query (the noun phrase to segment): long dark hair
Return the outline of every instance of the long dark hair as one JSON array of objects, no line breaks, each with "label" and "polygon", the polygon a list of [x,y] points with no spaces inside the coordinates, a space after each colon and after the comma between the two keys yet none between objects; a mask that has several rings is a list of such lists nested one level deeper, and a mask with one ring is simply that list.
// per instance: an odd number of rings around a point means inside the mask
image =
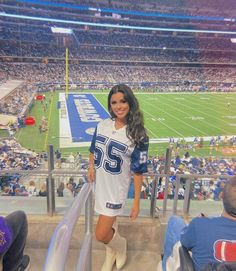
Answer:
[{"label": "long dark hair", "polygon": [[120,92],[124,94],[124,100],[128,102],[130,109],[130,110],[126,118],[126,122],[127,126],[126,132],[127,136],[134,144],[139,145],[147,140],[148,136],[147,135],[146,130],[144,127],[144,121],[142,112],[140,111],[139,104],[137,99],[134,95],[131,89],[131,88],[124,84],[118,84],[120,85],[115,85],[111,90],[108,96],[108,109],[110,113],[112,118],[116,118],[116,117],[111,108],[111,98],[113,94]]}]

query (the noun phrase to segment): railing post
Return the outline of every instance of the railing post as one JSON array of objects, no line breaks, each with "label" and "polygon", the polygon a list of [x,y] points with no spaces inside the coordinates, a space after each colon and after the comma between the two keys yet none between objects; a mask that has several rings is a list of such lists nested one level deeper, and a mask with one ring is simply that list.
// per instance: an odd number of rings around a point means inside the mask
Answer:
[{"label": "railing post", "polygon": [[180,178],[177,174],[176,179],[176,183],[174,193],[173,209],[173,214],[175,215],[177,212],[178,196],[178,194],[180,186]]},{"label": "railing post", "polygon": [[157,189],[158,177],[156,173],[155,172],[155,177],[154,177],[152,190],[151,194],[150,207],[150,215],[153,219],[155,217],[156,205]]},{"label": "railing post", "polygon": [[54,156],[53,145],[48,145],[48,169],[47,188],[47,209],[48,215],[53,216],[55,212],[55,188],[54,179],[52,176],[52,172],[54,168]]},{"label": "railing post", "polygon": [[192,179],[186,179],[185,186],[184,201],[183,208],[183,212],[185,216],[189,214],[190,203],[191,195],[191,185]]},{"label": "railing post", "polygon": [[[166,149],[165,165],[164,172],[165,174],[169,174],[170,170],[171,159],[172,155],[172,147],[171,149],[170,147]],[[169,176],[166,176],[165,179],[165,189],[164,193],[163,208],[163,212],[166,212],[167,208],[167,202],[168,192]]]},{"label": "railing post", "polygon": [[94,192],[90,191],[88,198],[85,205],[85,233],[86,235],[90,235],[91,237],[90,249],[87,257],[88,257],[87,267],[87,271],[92,271],[92,242],[93,224],[93,193]]}]

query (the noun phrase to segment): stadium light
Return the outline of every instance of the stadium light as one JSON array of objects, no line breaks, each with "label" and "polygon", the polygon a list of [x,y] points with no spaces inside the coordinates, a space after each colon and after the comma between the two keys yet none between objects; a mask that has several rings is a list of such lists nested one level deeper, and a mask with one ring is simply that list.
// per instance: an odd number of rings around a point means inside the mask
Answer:
[{"label": "stadium light", "polygon": [[223,34],[227,34],[236,35],[236,31],[226,31],[214,30],[194,29],[190,29],[172,28],[168,28],[148,27],[134,26],[128,25],[112,24],[104,23],[106,24],[99,23],[95,23],[79,21],[66,20],[49,18],[43,17],[28,16],[15,14],[11,14],[3,12],[0,12],[0,16],[3,17],[8,17],[17,19],[30,20],[42,21],[46,22],[61,23],[67,24],[82,25],[100,27],[126,29],[142,30],[147,31],[147,30],[152,31],[159,31],[174,32],[178,32],[199,33],[204,33]]},{"label": "stadium light", "polygon": [[78,46],[79,49],[80,43],[73,30],[74,29],[69,28],[55,27],[51,27],[51,31],[54,33],[59,34],[67,34],[72,35],[75,39]]},{"label": "stadium light", "polygon": [[[65,34],[72,35],[74,38],[77,44],[77,45],[79,49],[80,43],[73,30],[74,29],[69,28],[57,27],[51,27],[51,31],[54,33],[59,34]],[[66,89],[65,94],[66,92],[66,98],[68,98],[69,82],[68,67],[69,63],[68,52],[69,52],[67,47],[65,53],[65,83]]]},{"label": "stadium light", "polygon": [[54,33],[65,34],[72,34],[73,32],[73,30],[69,28],[55,27],[51,27],[51,31]]}]

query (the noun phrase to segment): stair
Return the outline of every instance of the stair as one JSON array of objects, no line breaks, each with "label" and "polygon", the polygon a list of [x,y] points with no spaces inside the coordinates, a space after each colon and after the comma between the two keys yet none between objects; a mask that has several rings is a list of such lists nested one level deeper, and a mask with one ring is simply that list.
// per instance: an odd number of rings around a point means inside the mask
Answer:
[{"label": "stair", "polygon": [[[156,271],[158,262],[160,261],[161,247],[161,229],[159,219],[143,218],[139,218],[132,222],[130,221],[128,217],[119,217],[119,230],[120,234],[127,238],[128,246],[128,257],[126,265],[124,266],[122,270],[127,271],[141,271],[145,270],[152,271]],[[31,258],[31,271],[42,271],[44,265],[48,247],[52,234],[57,225],[62,219],[61,215],[50,217],[46,215],[28,215],[29,229],[26,247],[26,252]],[[84,227],[84,217],[80,217],[73,234],[65,270],[67,271],[71,271],[75,270],[76,264],[78,258],[81,245],[83,239]],[[92,271],[100,271],[105,257],[105,250],[103,244],[100,243],[93,239],[92,260]],[[97,217],[95,215],[94,220],[94,226],[96,223]],[[114,266],[113,271],[117,270]]]},{"label": "stair", "polygon": [[[157,270],[157,264],[161,257],[157,257],[156,253],[148,251],[140,251],[134,250],[136,251],[129,250],[127,256],[127,261],[125,265],[122,269],[122,271],[142,271],[146,270],[155,271]],[[36,249],[28,248],[24,251],[30,256],[31,260],[31,266],[30,271],[42,271],[44,264],[44,258],[46,257],[47,251],[46,249]],[[92,255],[92,271],[100,271],[105,258],[105,251],[101,250],[93,250]],[[65,271],[74,271],[77,262],[78,254],[78,250],[74,249],[69,250],[68,260],[66,266]],[[114,266],[112,271],[117,271],[116,267]]]}]

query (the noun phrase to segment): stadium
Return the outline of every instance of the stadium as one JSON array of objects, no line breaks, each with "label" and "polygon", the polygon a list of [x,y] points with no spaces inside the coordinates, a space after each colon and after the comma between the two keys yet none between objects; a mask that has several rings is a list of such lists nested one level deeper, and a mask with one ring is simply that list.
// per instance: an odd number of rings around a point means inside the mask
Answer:
[{"label": "stadium", "polygon": [[[124,84],[130,86],[139,102],[149,139],[148,173],[143,182],[141,195],[142,203],[140,223],[153,229],[157,223],[163,234],[169,214],[176,213],[192,216],[199,214],[199,208],[210,214],[216,214],[221,205],[220,194],[229,177],[236,174],[236,44],[235,1],[210,0],[206,1],[143,0],[135,1],[86,0],[82,1],[2,0],[0,4],[0,142],[0,182],[1,214],[6,215],[19,206],[30,216],[30,237],[28,249],[32,259],[36,259],[37,248],[44,249],[37,268],[30,270],[41,270],[49,254],[47,248],[56,226],[61,220],[72,200],[64,197],[60,198],[58,190],[61,184],[62,190],[73,180],[73,198],[80,196],[88,167],[89,147],[97,124],[102,120],[110,117],[107,104],[107,96],[113,85]],[[41,218],[32,217],[36,214],[50,218],[59,215],[49,232],[48,240],[40,244],[39,240],[33,241],[34,224],[41,225]],[[146,245],[151,256],[138,264],[143,271],[144,261],[149,261],[150,270],[156,270],[157,262],[149,258],[161,258],[163,238],[160,234]],[[136,226],[129,232],[126,218],[133,196],[131,187],[125,215],[121,218],[124,233],[134,242],[131,232]],[[130,248],[131,260],[135,258],[131,251],[142,250],[139,243]],[[132,260],[124,270],[139,270]],[[97,270],[93,263],[103,264],[96,259],[87,270]],[[157,243],[158,256],[153,251],[154,239]],[[103,255],[102,250],[95,241],[95,250]],[[57,270],[51,268],[48,260],[44,270]],[[76,270],[71,266],[64,270]],[[73,254],[73,264],[77,260]],[[78,228],[83,226],[81,221]]]}]

